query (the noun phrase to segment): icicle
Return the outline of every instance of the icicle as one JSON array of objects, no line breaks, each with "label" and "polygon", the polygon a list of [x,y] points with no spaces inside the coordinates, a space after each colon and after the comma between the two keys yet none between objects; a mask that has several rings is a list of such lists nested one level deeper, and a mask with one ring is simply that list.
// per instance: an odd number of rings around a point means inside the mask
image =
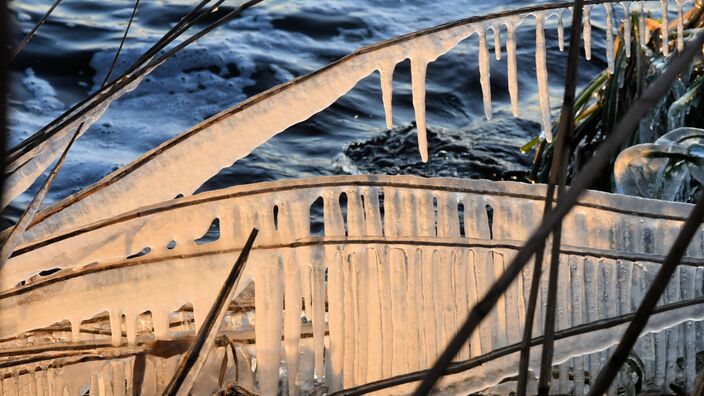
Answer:
[{"label": "icicle", "polygon": [[518,87],[517,78],[516,55],[516,45],[514,35],[515,26],[511,24],[507,24],[507,41],[506,45],[507,49],[508,69],[508,85],[512,109],[512,113],[514,117],[518,117]]},{"label": "icicle", "polygon": [[683,0],[676,0],[677,8],[677,46],[678,52],[682,52],[684,48],[683,35],[683,14],[682,10],[683,4]]},{"label": "icicle", "polygon": [[411,58],[412,95],[417,127],[418,145],[422,162],[428,162],[428,157],[427,140],[425,120],[425,78],[427,63],[424,59]]},{"label": "icicle", "polygon": [[606,14],[606,54],[608,66],[608,70],[610,74],[614,74],[614,45],[612,25],[613,23],[613,6],[609,3],[604,3],[604,6]]},{"label": "icicle", "polygon": [[640,1],[639,6],[639,24],[640,38],[640,42],[641,46],[645,46],[647,41],[646,40],[645,14],[644,9],[644,1]]},{"label": "icicle", "polygon": [[669,55],[669,35],[668,26],[669,22],[668,17],[668,4],[667,0],[660,0],[662,15],[661,24],[662,46],[662,54],[666,56]]},{"label": "icicle", "polygon": [[494,25],[492,28],[493,32],[494,42],[495,57],[497,61],[501,59],[501,52],[500,31],[500,25]]},{"label": "icicle", "polygon": [[542,15],[536,15],[536,74],[538,86],[539,101],[540,105],[543,131],[546,139],[549,143],[552,141],[550,106],[549,96],[548,77],[546,61],[546,54],[544,30]]},{"label": "icicle", "polygon": [[378,69],[380,76],[382,95],[383,106],[385,114],[386,124],[387,129],[392,129],[392,103],[393,81],[393,73],[395,66],[393,63],[390,67],[387,65],[380,65]]},{"label": "icicle", "polygon": [[480,81],[482,90],[484,111],[485,115],[488,120],[492,120],[491,96],[490,73],[490,65],[488,51],[486,44],[486,33],[483,28],[479,33],[479,52],[478,57],[480,76]]},{"label": "icicle", "polygon": [[631,53],[631,36],[630,13],[630,2],[623,2],[622,6],[624,10],[624,43],[623,43],[625,51],[626,57],[630,59]]},{"label": "icicle", "polygon": [[585,5],[583,9],[583,35],[585,56],[587,60],[591,60],[591,27],[590,16],[591,6]]},{"label": "icicle", "polygon": [[302,301],[301,276],[300,265],[296,258],[296,251],[292,250],[290,254],[284,261],[284,275],[285,279],[284,288],[284,299],[285,303],[284,318],[284,340],[283,344],[288,378],[288,394],[292,396],[296,394],[296,381],[298,370],[300,347],[301,317],[301,307],[300,302]]},{"label": "icicle", "polygon": [[558,44],[560,52],[564,51],[564,31],[563,14],[561,11],[558,15],[557,34],[558,32]]}]

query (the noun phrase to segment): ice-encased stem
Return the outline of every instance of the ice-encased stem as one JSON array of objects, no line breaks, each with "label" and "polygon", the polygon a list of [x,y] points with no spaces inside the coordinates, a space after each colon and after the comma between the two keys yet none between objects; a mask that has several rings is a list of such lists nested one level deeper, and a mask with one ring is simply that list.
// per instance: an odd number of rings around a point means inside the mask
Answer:
[{"label": "ice-encased stem", "polygon": [[563,14],[561,11],[558,15],[557,31],[558,35],[558,45],[560,52],[564,51],[564,29]]},{"label": "ice-encased stem", "polygon": [[507,28],[507,38],[506,45],[507,49],[508,87],[511,103],[513,117],[518,117],[518,89],[517,76],[516,53],[516,45],[514,35],[514,25],[508,23]]},{"label": "ice-encased stem", "polygon": [[486,33],[483,28],[479,33],[479,52],[478,57],[480,77],[480,83],[482,91],[484,112],[487,119],[491,121],[492,117],[491,88],[490,81],[490,67],[489,56],[486,41]]},{"label": "ice-encased stem", "polygon": [[385,114],[386,128],[391,129],[393,124],[392,117],[392,104],[393,82],[393,73],[395,66],[394,64],[380,65],[378,69],[380,76],[383,106]]},{"label": "ice-encased stem", "polygon": [[626,57],[630,59],[631,53],[631,36],[630,13],[630,2],[623,2],[622,6],[624,10],[624,21],[623,19],[624,27],[624,43],[623,43],[625,51]]},{"label": "ice-encased stem", "polygon": [[591,27],[590,16],[591,6],[585,4],[584,9],[583,19],[584,17],[583,24],[583,34],[585,57],[589,61],[591,58],[591,32],[592,28]]},{"label": "ice-encased stem", "polygon": [[668,17],[668,0],[660,0],[662,17],[661,24],[662,46],[662,52],[665,56],[669,55],[669,35],[668,26],[669,22]]},{"label": "ice-encased stem", "polygon": [[548,79],[544,30],[543,21],[543,15],[536,15],[536,75],[538,86],[538,91],[542,125],[545,137],[548,142],[552,141],[551,119],[550,110]]},{"label": "ice-encased stem", "polygon": [[683,0],[676,0],[677,8],[677,48],[679,53],[684,49],[683,34],[684,27],[683,26]]},{"label": "ice-encased stem", "polygon": [[613,27],[613,8],[611,4],[605,2],[604,6],[606,15],[606,54],[609,74],[614,74],[614,50]]},{"label": "ice-encased stem", "polygon": [[422,162],[428,162],[427,136],[425,121],[425,78],[427,65],[427,61],[423,59],[411,58],[412,99],[415,113],[417,132],[418,146]]},{"label": "ice-encased stem", "polygon": [[500,25],[493,25],[492,28],[494,40],[494,44],[495,56],[496,60],[500,60],[501,58],[501,52],[500,31]]}]

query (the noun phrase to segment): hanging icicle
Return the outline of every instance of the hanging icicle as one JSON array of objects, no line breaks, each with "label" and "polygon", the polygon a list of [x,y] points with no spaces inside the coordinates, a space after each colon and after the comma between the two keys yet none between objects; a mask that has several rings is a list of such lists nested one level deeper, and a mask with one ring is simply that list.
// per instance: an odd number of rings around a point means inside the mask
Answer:
[{"label": "hanging icicle", "polygon": [[647,42],[646,37],[645,15],[644,6],[644,1],[640,1],[639,6],[639,24],[640,38],[640,42],[641,46],[645,46]]},{"label": "hanging icicle", "polygon": [[488,120],[492,119],[491,87],[490,82],[490,64],[488,51],[486,43],[486,30],[482,28],[479,32],[479,52],[478,57],[480,77],[480,82],[483,98],[483,106],[485,115]]},{"label": "hanging icicle", "polygon": [[669,35],[668,26],[669,22],[668,17],[668,4],[667,0],[660,0],[662,16],[661,23],[662,48],[662,54],[666,56],[669,55]]},{"label": "hanging icicle", "polygon": [[564,30],[563,15],[563,11],[562,11],[558,13],[558,22],[557,26],[558,40],[558,45],[560,52],[564,51]]},{"label": "hanging icicle", "polygon": [[621,4],[624,10],[624,43],[623,43],[625,51],[626,57],[630,59],[631,53],[631,36],[630,13],[630,8],[631,2],[622,2]]},{"label": "hanging icicle", "polygon": [[583,35],[585,56],[587,60],[591,60],[591,26],[590,17],[591,5],[585,5],[583,11]]},{"label": "hanging icicle", "polygon": [[537,14],[536,17],[536,75],[538,86],[539,102],[540,106],[543,131],[545,138],[548,142],[552,142],[552,137],[549,95],[548,79],[544,30],[542,14]]},{"label": "hanging icicle", "polygon": [[682,11],[683,5],[683,0],[676,0],[677,8],[677,46],[678,52],[682,52],[684,48],[683,35],[683,9]]},{"label": "hanging icicle", "polygon": [[494,40],[494,44],[495,56],[496,60],[500,60],[501,58],[501,52],[500,31],[500,25],[493,25],[492,28]]},{"label": "hanging icicle", "polygon": [[395,66],[394,64],[387,65],[380,65],[378,69],[380,76],[383,106],[385,114],[386,126],[387,130],[392,128],[392,103],[393,81],[393,73]]},{"label": "hanging icicle", "polygon": [[517,77],[516,54],[516,46],[514,34],[515,25],[511,24],[507,24],[507,37],[506,46],[507,50],[508,86],[513,116],[518,117],[518,88]]},{"label": "hanging icicle", "polygon": [[412,99],[415,113],[417,132],[418,146],[422,162],[428,162],[427,138],[425,120],[425,79],[427,64],[426,59],[411,58]]},{"label": "hanging icicle", "polygon": [[606,17],[606,54],[609,74],[614,74],[614,50],[613,27],[613,6],[609,3],[605,3],[604,5]]}]

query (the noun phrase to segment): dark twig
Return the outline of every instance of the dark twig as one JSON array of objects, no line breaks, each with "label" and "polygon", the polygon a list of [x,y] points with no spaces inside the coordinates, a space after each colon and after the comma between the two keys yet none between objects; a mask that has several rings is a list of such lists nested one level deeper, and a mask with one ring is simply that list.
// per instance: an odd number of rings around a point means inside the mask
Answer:
[{"label": "dark twig", "polygon": [[130,17],[128,23],[126,27],[118,48],[116,52],[111,65],[108,70],[106,75],[101,85],[101,88],[107,84],[109,78],[112,73],[115,66],[119,58],[122,49],[125,42],[132,23],[138,7],[140,0],[136,0]]},{"label": "dark twig", "polygon": [[626,360],[639,336],[653,312],[659,299],[669,282],[680,261],[684,255],[693,237],[698,231],[704,217],[704,194],[701,194],[694,208],[682,227],[675,241],[669,251],[664,262],[636,312],[634,319],[630,323],[614,353],[599,374],[595,382],[590,388],[590,395],[600,395],[605,393],[621,367]]},{"label": "dark twig", "polygon": [[20,53],[33,37],[36,33],[40,26],[44,24],[50,15],[54,10],[61,2],[63,0],[56,0],[39,21],[35,25],[33,28],[24,38],[18,45],[13,52],[7,63],[8,65],[12,63],[18,54]]},{"label": "dark twig", "polygon": [[[558,200],[565,191],[568,157],[565,152],[569,149],[574,131],[575,92],[578,75],[578,66],[580,43],[580,35],[582,23],[583,0],[577,0],[573,9],[572,19],[563,102],[555,145],[553,160],[550,172],[550,185],[558,184]],[[549,274],[547,303],[543,333],[544,341],[542,351],[538,392],[539,396],[549,394],[552,377],[552,364],[554,340],[560,249],[562,225],[560,220],[553,232],[550,269]],[[553,206],[547,204],[548,200],[552,200],[552,190],[546,198],[546,205],[549,211]]]},{"label": "dark twig", "polygon": [[[583,8],[583,0],[576,0],[573,8],[567,64],[563,102],[556,141],[556,153],[553,157],[552,167],[548,184],[543,213],[543,218],[552,210],[555,186],[559,182],[560,188],[558,195],[563,191],[565,170],[567,161],[564,152],[569,143],[573,129],[573,119],[575,94],[579,55]],[[536,252],[528,304],[524,324],[524,331],[519,364],[519,374],[517,388],[518,396],[526,395],[530,353],[530,347],[529,343],[532,337],[532,331],[539,287],[542,270],[542,264],[545,247],[544,241]],[[553,235],[552,261],[559,257],[560,226]],[[543,356],[545,359],[545,349],[543,349]],[[544,372],[541,363],[541,373]],[[552,311],[554,319],[554,305]],[[544,334],[548,334],[547,330]]]},{"label": "dark twig", "polygon": [[677,75],[685,69],[699,52],[704,42],[704,31],[699,31],[691,40],[682,52],[675,55],[664,72],[647,88],[639,100],[634,103],[617,125],[613,134],[600,145],[596,153],[581,171],[571,187],[559,200],[554,210],[547,216],[484,296],[471,310],[466,320],[440,356],[416,391],[414,395],[424,395],[429,393],[439,378],[444,374],[445,370],[479,324],[493,308],[499,298],[510,285],[550,233],[572,208],[583,193],[599,178],[611,159],[619,150],[622,144],[653,105],[668,93]]},{"label": "dark twig", "polygon": [[[335,392],[329,396],[357,396],[414,382],[421,380],[431,370],[422,370],[396,376]],[[636,312],[593,321],[555,332],[555,340],[560,340],[614,327],[630,322],[635,317]],[[495,349],[485,354],[480,355],[461,362],[454,362],[446,369],[446,374],[457,374],[477,367],[491,361],[520,351],[522,347],[522,342]],[[654,314],[659,314],[702,304],[704,303],[704,297],[698,297],[693,299],[662,305],[655,308]],[[529,347],[534,347],[543,343],[543,336],[538,336],[528,341]]]},{"label": "dark twig", "polygon": [[258,230],[254,228],[251,233],[231,271],[225,281],[215,301],[198,332],[194,341],[186,352],[181,358],[175,374],[162,394],[170,396],[180,394],[186,395],[190,392],[193,381],[198,374],[213,343],[227,311],[231,300],[257,234]]}]

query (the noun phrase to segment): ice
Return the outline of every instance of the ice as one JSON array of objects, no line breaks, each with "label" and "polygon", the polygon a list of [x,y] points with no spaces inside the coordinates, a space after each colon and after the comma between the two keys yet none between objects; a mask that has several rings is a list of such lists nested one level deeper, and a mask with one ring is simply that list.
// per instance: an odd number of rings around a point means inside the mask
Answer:
[{"label": "ice", "polygon": [[583,9],[583,36],[585,56],[587,60],[591,60],[591,21],[590,12],[592,6],[586,4]]},{"label": "ice", "polygon": [[666,56],[669,55],[669,33],[668,4],[668,0],[660,0],[661,10],[661,24],[662,46],[662,54]]},{"label": "ice", "polygon": [[563,13],[559,13],[558,18],[557,33],[558,31],[558,45],[560,52],[564,51],[564,30]]},{"label": "ice", "polygon": [[507,41],[506,45],[507,49],[507,64],[508,70],[507,74],[508,78],[508,87],[511,103],[512,113],[514,117],[518,117],[518,85],[517,76],[516,53],[515,32],[514,34],[515,25],[511,24],[507,24]]},{"label": "ice", "polygon": [[621,2],[624,12],[624,16],[623,20],[624,26],[624,38],[623,43],[625,51],[626,57],[630,59],[631,53],[631,44],[632,46],[631,39],[631,9],[630,11],[631,1]]},{"label": "ice", "polygon": [[548,78],[546,54],[544,29],[543,26],[543,14],[536,14],[536,50],[535,54],[536,64],[536,75],[538,86],[538,92],[541,115],[542,127],[545,138],[548,142],[552,142],[552,126],[550,110],[549,85]]},{"label": "ice", "polygon": [[[0,307],[9,319],[0,322],[0,337],[4,338],[68,318],[73,326],[101,312],[109,311],[114,345],[135,344],[136,315],[147,310],[152,313],[156,338],[167,339],[175,335],[169,331],[169,314],[191,302],[197,324],[207,311],[219,285],[238,254],[248,230],[255,225],[261,232],[236,292],[255,282],[256,374],[261,394],[276,394],[281,366],[286,368],[289,394],[321,381],[334,390],[430,366],[471,307],[500,273],[538,222],[545,186],[503,182],[376,175],[331,177],[247,185],[180,199],[54,236],[49,244],[24,245],[3,271],[3,291],[0,295]],[[638,272],[638,260],[660,260],[670,245],[665,239],[658,247],[632,242],[640,218],[649,218],[648,229],[676,230],[692,205],[676,204],[663,206],[661,202],[589,191],[565,221],[572,233],[564,236],[564,247],[572,252],[561,258],[563,284],[570,284],[572,292],[561,291],[559,310],[574,319],[558,323],[558,328],[599,319],[629,312],[650,280]],[[520,327],[513,327],[525,313],[525,295],[531,280],[525,277],[513,284],[459,357],[476,356],[520,340]],[[559,343],[556,352],[559,362],[612,345],[621,333],[615,331],[575,339],[580,348]],[[323,196],[324,237],[310,240],[310,205]],[[221,221],[219,239],[206,244],[194,243],[209,227],[215,217]],[[47,268],[72,269],[56,273],[57,278],[40,278],[16,289],[13,285]],[[308,328],[313,338],[302,338],[301,301],[312,297]],[[504,378],[506,366],[487,366],[488,385]],[[635,254],[634,260],[599,259],[606,250]],[[657,329],[673,326],[683,318],[673,314],[668,321],[655,322]],[[462,203],[466,236],[460,236],[458,204]],[[303,293],[302,280],[309,267],[310,293]],[[152,250],[141,258],[125,258],[146,246]],[[687,252],[704,258],[701,244]],[[678,276],[685,282],[694,276],[683,269]],[[346,213],[339,201],[343,193],[347,196]],[[685,311],[695,321],[703,312]],[[490,227],[487,206],[494,208]],[[170,240],[176,241],[176,248],[165,248]],[[69,247],[86,246],[81,252]],[[37,313],[28,317],[20,311]]]},{"label": "ice", "polygon": [[605,28],[606,32],[606,54],[609,74],[614,74],[614,59],[615,55],[614,50],[613,25],[612,27],[613,19],[613,7],[610,3],[605,3],[604,5],[606,16],[606,24]]},{"label": "ice", "polygon": [[684,44],[683,33],[684,29],[683,24],[683,0],[676,0],[677,8],[677,48],[680,53],[684,48]]},{"label": "ice", "polygon": [[[489,24],[469,21],[420,32],[361,49],[328,67],[289,82],[234,106],[180,134],[94,184],[39,213],[37,221],[26,232],[24,241],[45,237],[59,231],[108,218],[133,209],[169,199],[179,194],[190,195],[210,177],[250,153],[253,149],[290,126],[306,119],[324,109],[352,88],[359,81],[376,70],[380,73],[387,127],[392,126],[392,76],[395,65],[406,59],[411,59],[412,87],[420,156],[423,161],[428,161],[425,110],[425,71],[429,64],[475,33],[480,36],[479,55],[483,96],[490,97],[488,55],[485,29],[494,29],[495,52],[500,55],[500,27],[505,24],[509,90],[512,112],[518,114],[517,75],[515,29],[531,14],[540,20],[536,25],[536,63],[540,108],[540,119],[546,138],[550,139],[551,123],[547,71],[545,64],[544,21],[552,15],[558,16],[558,25],[565,8],[497,18]],[[590,57],[590,6],[585,6],[584,40],[586,55]],[[491,100],[485,100],[485,116],[490,117]],[[237,136],[239,145],[231,145],[232,136]],[[62,142],[51,143],[53,148],[61,148]],[[34,178],[26,176],[28,184]],[[28,162],[39,164],[38,159]]]},{"label": "ice", "polygon": [[640,42],[641,47],[646,45],[646,33],[647,35],[645,22],[646,16],[644,10],[644,1],[640,1],[639,4],[639,14],[638,18],[639,22]]},{"label": "ice", "polygon": [[495,56],[496,60],[500,60],[501,58],[501,46],[500,29],[500,25],[493,25],[492,28],[494,40],[494,44]]},{"label": "ice", "polygon": [[427,136],[425,121],[425,78],[427,61],[423,59],[411,59],[412,100],[415,114],[419,152],[422,161],[427,163],[428,159]]},{"label": "ice", "polygon": [[479,53],[478,57],[480,76],[480,81],[483,98],[483,104],[485,116],[488,120],[492,120],[490,72],[489,56],[486,41],[486,34],[483,29],[479,34]]}]

